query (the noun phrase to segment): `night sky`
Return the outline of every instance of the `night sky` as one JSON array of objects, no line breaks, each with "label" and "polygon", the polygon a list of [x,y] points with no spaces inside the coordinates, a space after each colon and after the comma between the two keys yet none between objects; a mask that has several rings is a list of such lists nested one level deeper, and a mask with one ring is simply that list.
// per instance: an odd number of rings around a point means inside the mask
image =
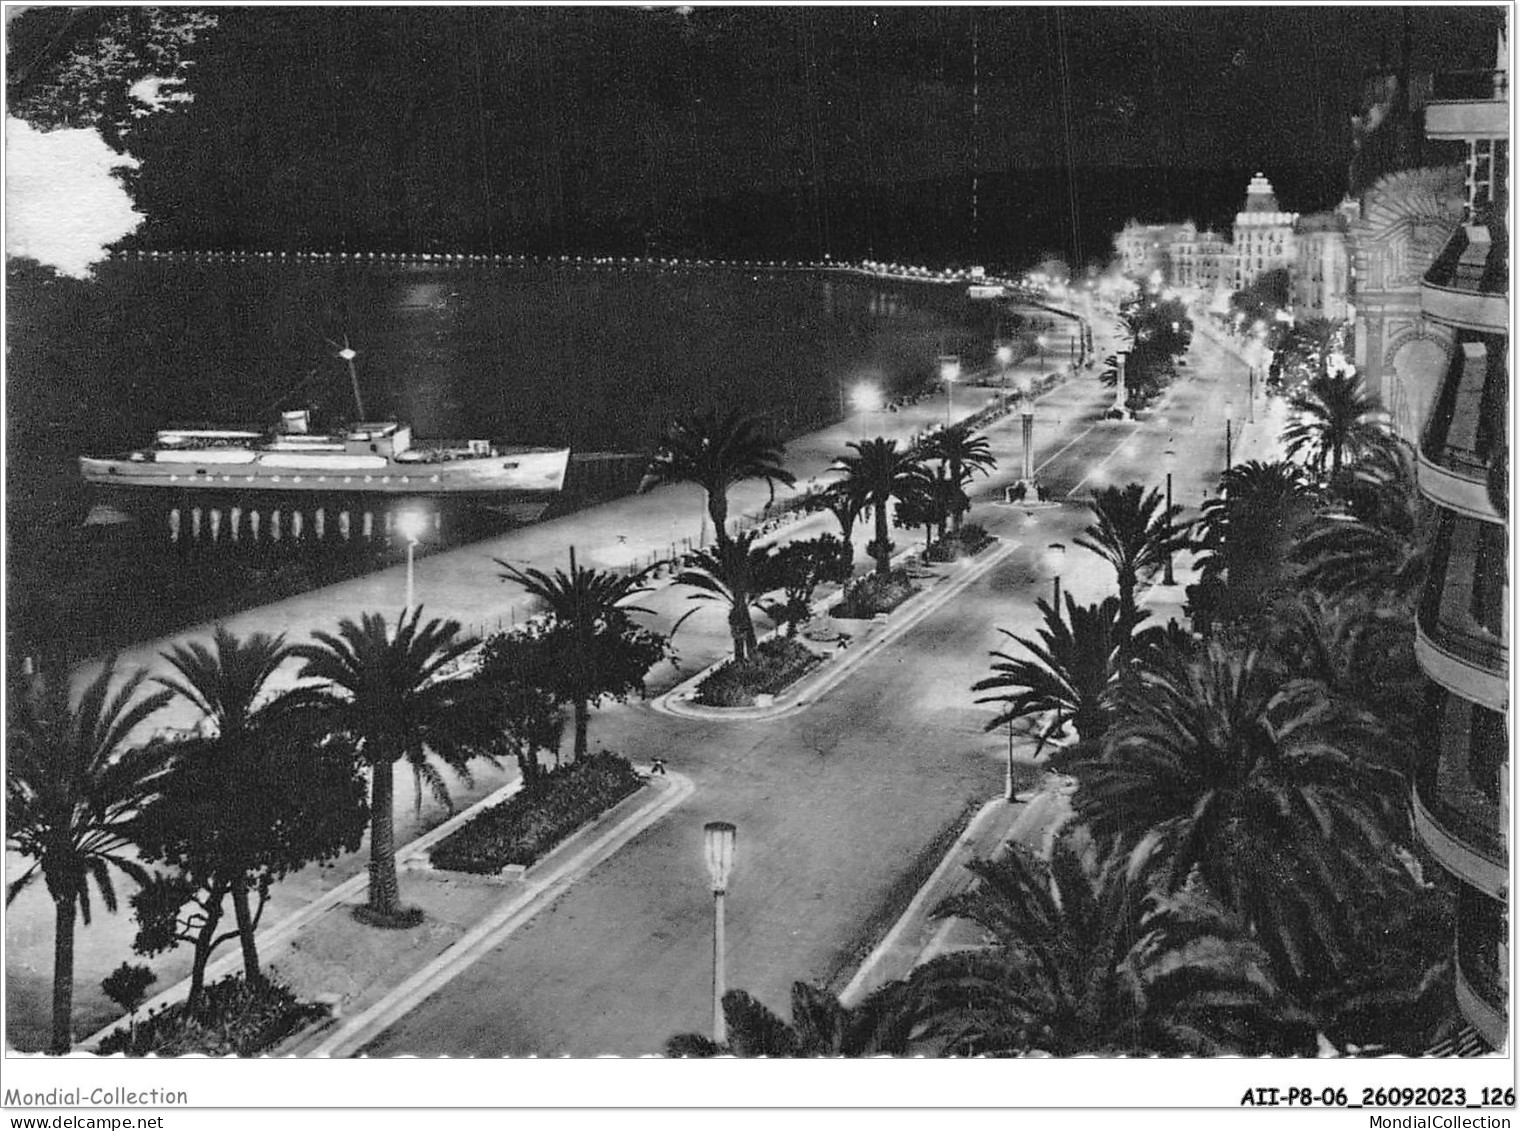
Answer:
[{"label": "night sky", "polygon": [[[144,161],[138,195],[149,217],[142,239],[168,246],[273,246],[624,250],[755,250],[770,240],[797,249],[861,255],[935,223],[948,243],[995,231],[999,211],[1032,224],[1109,227],[1126,212],[1232,212],[1251,170],[1268,171],[1292,209],[1326,207],[1343,192],[1359,83],[1369,67],[1398,64],[1406,42],[1417,70],[1492,67],[1499,7],[1238,8],[950,7],[842,8],[800,5],[774,8],[231,8],[193,53],[192,108],[144,120],[128,143]],[[1209,199],[1173,201],[1178,185],[1193,185]],[[985,197],[971,206],[972,173]]]}]

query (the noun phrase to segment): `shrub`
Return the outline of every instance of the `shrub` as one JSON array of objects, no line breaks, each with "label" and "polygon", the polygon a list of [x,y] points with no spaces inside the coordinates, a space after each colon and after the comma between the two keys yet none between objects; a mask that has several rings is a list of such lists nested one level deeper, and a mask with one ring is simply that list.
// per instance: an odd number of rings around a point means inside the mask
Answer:
[{"label": "shrub", "polygon": [[695,702],[714,707],[736,707],[753,705],[756,695],[774,694],[787,687],[820,662],[818,655],[794,639],[779,637],[762,642],[753,658],[747,661],[726,663],[708,676],[698,687]]},{"label": "shrub", "polygon": [[528,865],[541,858],[576,830],[643,786],[644,780],[623,757],[601,751],[545,773],[535,785],[523,789],[505,802],[487,809],[435,846],[429,853],[432,864],[441,869],[479,874],[496,874],[509,865]]},{"label": "shrub", "polygon": [[934,562],[948,562],[978,554],[995,540],[980,524],[966,523],[960,530],[947,533],[944,537],[925,552],[924,560]]},{"label": "shrub", "polygon": [[328,1006],[300,1002],[289,988],[267,978],[250,985],[238,974],[207,985],[200,1015],[188,1016],[182,1002],[150,1015],[130,1030],[117,1029],[101,1041],[98,1051],[102,1054],[177,1056],[195,1054],[218,1056],[254,1056],[267,1051],[304,1026],[328,1015]]},{"label": "shrub", "polygon": [[864,619],[891,611],[918,590],[904,569],[896,569],[884,577],[874,573],[863,576],[848,587],[842,601],[830,612],[833,617],[841,619]]}]

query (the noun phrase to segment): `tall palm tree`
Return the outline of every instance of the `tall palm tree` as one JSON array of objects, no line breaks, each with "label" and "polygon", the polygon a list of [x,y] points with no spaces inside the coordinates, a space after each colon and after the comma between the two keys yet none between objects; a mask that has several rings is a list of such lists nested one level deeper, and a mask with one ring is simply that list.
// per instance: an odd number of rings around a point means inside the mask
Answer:
[{"label": "tall palm tree", "polygon": [[1096,554],[1115,567],[1121,607],[1132,616],[1135,611],[1135,591],[1139,576],[1163,566],[1171,554],[1185,548],[1189,541],[1186,524],[1178,522],[1183,507],[1174,504],[1169,511],[1160,492],[1155,489],[1147,491],[1137,482],[1124,487],[1110,486],[1096,493],[1088,505],[1095,519],[1076,540],[1076,545]]},{"label": "tall palm tree", "polygon": [[1422,590],[1433,532],[1434,510],[1419,493],[1411,459],[1400,445],[1389,445],[1364,456],[1350,477],[1342,476],[1343,487],[1334,503],[1310,523],[1291,555],[1302,582],[1331,598],[1388,593],[1397,600],[1408,600]]},{"label": "tall palm tree", "polygon": [[855,521],[866,505],[860,491],[860,482],[847,479],[842,479],[832,483],[816,496],[819,504],[833,514],[841,527],[841,555],[847,555],[846,566],[853,567],[854,551],[852,540]]},{"label": "tall palm tree", "polygon": [[528,594],[543,602],[554,622],[568,632],[570,644],[565,684],[574,714],[574,755],[578,760],[588,752],[589,707],[610,684],[621,684],[621,678],[613,678],[613,668],[621,669],[617,644],[638,631],[628,616],[633,613],[653,613],[650,609],[625,603],[650,588],[642,583],[642,575],[626,575],[577,565],[574,547],[570,549],[570,571],[557,570],[552,574],[536,569],[522,569],[502,559],[494,559],[502,568],[502,578],[520,584]]},{"label": "tall palm tree", "polygon": [[1290,557],[1294,545],[1316,513],[1316,491],[1296,465],[1282,461],[1267,463],[1252,461],[1234,466],[1221,476],[1221,494],[1204,503],[1196,528],[1194,546],[1201,581],[1196,589],[1190,588],[1195,626],[1201,621],[1248,622],[1292,588],[1293,574]]},{"label": "tall palm tree", "polygon": [[369,890],[363,917],[380,926],[410,925],[420,921],[421,912],[401,906],[395,865],[394,766],[404,759],[443,805],[453,808],[448,789],[429,756],[447,764],[467,785],[471,780],[467,762],[478,755],[494,763],[492,748],[498,736],[493,698],[476,681],[448,677],[449,668],[477,644],[461,636],[458,622],[432,619],[423,624],[421,607],[401,614],[392,632],[382,614],[364,614],[359,622],[343,618],[336,633],[315,632],[315,643],[292,646],[290,653],[303,661],[300,678],[320,682],[297,693],[299,703],[352,743],[356,757],[371,767]]},{"label": "tall palm tree", "polygon": [[721,416],[713,408],[672,420],[638,488],[641,493],[663,483],[696,482],[706,490],[708,510],[718,541],[727,540],[728,492],[732,484],[751,479],[765,479],[773,494],[776,483],[791,487],[796,479],[783,465],[784,447],[765,431],[761,416],[735,410]]},{"label": "tall palm tree", "polygon": [[893,499],[903,497],[915,487],[915,470],[920,463],[912,452],[898,451],[896,441],[878,437],[872,440],[852,442],[846,446],[855,449],[856,454],[840,457],[834,468],[843,472],[847,483],[862,501],[862,507],[874,508],[875,538],[872,548],[877,574],[884,576],[890,573],[890,547],[888,521],[888,507]]},{"label": "tall palm tree", "polygon": [[988,732],[1025,718],[1047,717],[1039,737],[1040,747],[1070,724],[1082,744],[1098,740],[1110,726],[1115,699],[1128,670],[1137,619],[1126,614],[1113,596],[1096,605],[1079,605],[1066,593],[1064,613],[1040,598],[1036,604],[1044,620],[1036,640],[1020,637],[1004,629],[998,630],[1029,654],[1025,658],[994,650],[993,674],[973,685],[972,691],[1000,692],[979,698],[976,702],[1001,704],[999,712],[985,725]]},{"label": "tall palm tree", "polygon": [[996,858],[969,863],[978,883],[938,907],[937,916],[966,918],[984,931],[983,946],[933,958],[910,975],[900,997],[914,1018],[913,1052],[943,1055],[1016,1055],[1035,1052],[1051,1055],[1307,1055],[1315,1051],[1314,1029],[1309,1017],[1284,997],[1272,977],[1267,956],[1237,921],[1195,884],[1171,893],[1149,891],[1121,866],[1110,865],[1091,875],[1063,836],[1047,862],[1018,846]]},{"label": "tall palm tree", "polygon": [[[962,489],[976,473],[987,475],[996,467],[996,461],[991,454],[990,445],[985,436],[973,433],[969,427],[963,423],[937,431],[931,435],[921,449],[924,458],[942,462],[951,481]],[[953,527],[959,530],[964,511],[957,510],[952,513]]]},{"label": "tall palm tree", "polygon": [[1382,759],[1379,730],[1361,713],[1323,697],[1283,693],[1285,680],[1254,652],[1238,656],[1212,643],[1183,676],[1148,675],[1143,693],[1128,698],[1126,711],[1104,737],[1099,758],[1076,767],[1075,812],[1099,843],[1176,892],[1195,875],[1254,932],[1289,985],[1311,975],[1316,965],[1341,960],[1349,939],[1372,927],[1357,918],[1398,882],[1401,871],[1393,848],[1407,836],[1400,831],[1401,779]]},{"label": "tall palm tree", "polygon": [[1359,376],[1341,372],[1316,374],[1291,398],[1290,405],[1296,416],[1282,432],[1288,457],[1301,458],[1322,477],[1333,483],[1338,480],[1343,466],[1390,442],[1393,436],[1391,425],[1378,397],[1368,389]]},{"label": "tall palm tree", "polygon": [[59,667],[12,687],[8,700],[6,808],[7,837],[15,849],[33,862],[26,872],[6,888],[7,904],[40,873],[55,907],[52,1051],[65,1054],[72,1045],[73,964],[76,915],[87,925],[91,922],[91,886],[95,888],[108,911],[115,912],[117,900],[111,874],[113,867],[142,885],[149,877],[133,850],[133,825],[153,793],[164,764],[156,747],[129,746],[135,731],[171,699],[164,689],[135,698],[147,678],[140,670],[111,691],[116,672],[113,658],[74,703],[67,668]]},{"label": "tall palm tree", "polygon": [[[781,586],[783,579],[773,564],[770,550],[755,544],[758,535],[753,530],[694,554],[691,566],[677,575],[676,583],[693,587],[692,601],[717,602],[725,607],[734,649],[734,662],[743,663],[755,656],[757,639],[751,616],[751,608],[760,607],[764,595]],[[693,609],[677,621],[676,628],[698,609]]]},{"label": "tall palm tree", "polygon": [[[212,732],[193,745],[194,754],[227,766],[227,780],[236,780],[241,765],[258,756],[254,745],[262,722],[280,710],[278,701],[265,697],[269,681],[290,654],[283,637],[257,632],[242,640],[221,625],[215,627],[211,648],[199,642],[177,645],[163,655],[178,674],[155,679],[175,697],[186,699],[203,719],[202,730]],[[244,958],[246,979],[252,984],[261,979],[246,873],[234,873],[229,885]]]}]

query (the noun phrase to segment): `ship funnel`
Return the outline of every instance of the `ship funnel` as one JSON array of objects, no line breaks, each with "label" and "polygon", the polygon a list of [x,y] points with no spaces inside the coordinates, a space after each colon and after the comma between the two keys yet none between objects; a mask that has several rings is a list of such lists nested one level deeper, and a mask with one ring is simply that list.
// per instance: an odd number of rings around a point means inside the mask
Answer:
[{"label": "ship funnel", "polygon": [[302,409],[281,412],[281,431],[286,434],[297,435],[303,435],[309,433],[309,410]]}]

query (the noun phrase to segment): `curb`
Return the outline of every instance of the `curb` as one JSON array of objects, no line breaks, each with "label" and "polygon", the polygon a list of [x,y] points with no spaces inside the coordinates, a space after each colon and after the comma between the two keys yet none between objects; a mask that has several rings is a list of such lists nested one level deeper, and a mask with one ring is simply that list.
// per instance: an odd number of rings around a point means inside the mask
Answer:
[{"label": "curb", "polygon": [[649,801],[601,833],[581,850],[546,873],[541,880],[528,879],[521,893],[483,920],[431,962],[363,1012],[346,1021],[317,1046],[301,1054],[308,1057],[345,1057],[384,1031],[415,1006],[469,968],[618,849],[680,805],[696,788],[690,777],[669,771]]},{"label": "curb", "polygon": [[866,996],[865,988],[878,969],[900,944],[900,939],[914,924],[922,919],[925,908],[953,867],[960,866],[974,848],[981,830],[1007,803],[1002,797],[987,801],[974,816],[909,903],[906,909],[862,963],[847,985],[838,995],[841,1005],[853,1006]]},{"label": "curb", "polygon": [[[859,648],[827,657],[817,671],[802,678],[776,702],[766,707],[713,708],[688,704],[684,696],[712,671],[728,660],[721,660],[650,702],[650,708],[668,716],[704,721],[739,722],[778,718],[804,710],[845,678],[855,666],[895,640],[961,592],[1004,558],[1022,545],[1021,541],[999,539],[1000,544],[983,551],[984,557],[970,559],[960,576],[945,575],[945,584],[937,584],[900,605],[881,633],[865,641]],[[837,602],[842,593],[825,605],[825,610]]]}]

